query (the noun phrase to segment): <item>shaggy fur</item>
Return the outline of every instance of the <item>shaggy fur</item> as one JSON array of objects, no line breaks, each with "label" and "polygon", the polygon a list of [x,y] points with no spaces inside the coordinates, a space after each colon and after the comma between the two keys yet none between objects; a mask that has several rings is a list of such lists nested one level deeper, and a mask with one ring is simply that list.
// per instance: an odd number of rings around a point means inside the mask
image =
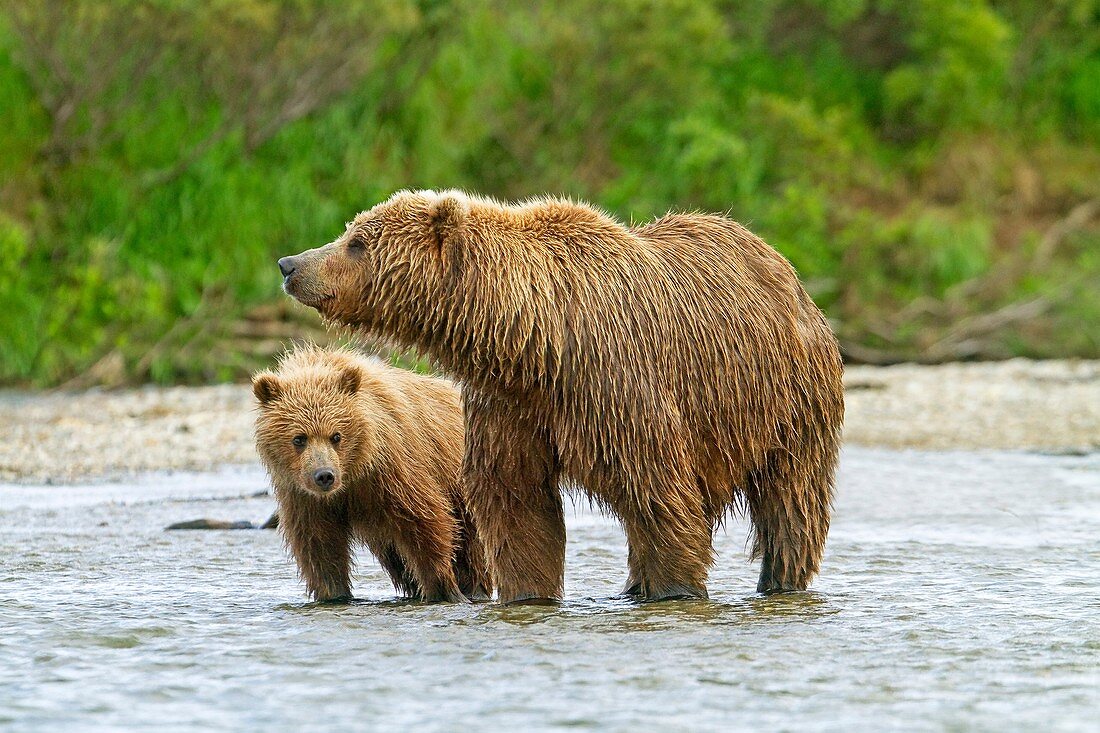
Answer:
[{"label": "shaggy fur", "polygon": [[754,527],[753,556],[762,559],[759,592],[805,589],[819,568],[828,529],[843,412],[842,365],[835,337],[784,257],[727,217],[673,213],[644,226],[628,227],[585,205],[550,198],[511,206],[457,192],[402,192],[357,217],[337,241],[282,261],[287,292],[329,319],[423,351],[463,381],[466,433],[464,482],[502,601],[559,598],[562,594],[565,534],[559,485],[575,486],[622,519],[629,545],[629,576],[624,592],[648,599],[704,595],[714,532],[730,509],[747,509]]},{"label": "shaggy fur", "polygon": [[[372,551],[401,594],[427,601],[464,601],[468,598],[488,598],[492,588],[485,565],[483,549],[461,493],[459,480],[464,441],[459,392],[448,382],[397,369],[346,352],[306,347],[283,356],[275,372],[260,372],[252,381],[259,407],[256,428],[257,449],[272,478],[279,507],[279,523],[311,596],[322,601],[351,596],[350,573],[353,541],[360,541]],[[332,470],[333,486],[323,490],[313,479],[317,469]]]}]

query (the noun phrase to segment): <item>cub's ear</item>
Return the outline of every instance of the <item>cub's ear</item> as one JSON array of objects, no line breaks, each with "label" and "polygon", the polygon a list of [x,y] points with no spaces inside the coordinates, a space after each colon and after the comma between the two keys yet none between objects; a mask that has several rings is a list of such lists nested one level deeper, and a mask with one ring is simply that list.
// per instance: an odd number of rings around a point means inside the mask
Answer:
[{"label": "cub's ear", "polygon": [[282,393],[282,385],[277,376],[273,373],[265,371],[254,375],[252,381],[253,391],[256,398],[262,405],[266,405],[277,400]]},{"label": "cub's ear", "polygon": [[428,214],[432,229],[438,242],[442,245],[457,236],[469,213],[469,206],[467,201],[455,194],[444,194],[435,201],[429,205]]},{"label": "cub's ear", "polygon": [[350,394],[353,394],[359,391],[362,381],[362,372],[357,366],[349,365],[341,369],[338,375],[338,385],[341,390]]}]

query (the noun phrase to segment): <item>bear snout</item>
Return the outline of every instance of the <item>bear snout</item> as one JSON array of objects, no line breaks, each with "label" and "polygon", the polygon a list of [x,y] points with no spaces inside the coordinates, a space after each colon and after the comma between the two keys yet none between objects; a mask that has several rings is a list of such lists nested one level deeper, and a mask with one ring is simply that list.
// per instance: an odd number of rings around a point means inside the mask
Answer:
[{"label": "bear snout", "polygon": [[293,256],[289,256],[278,259],[277,263],[281,273],[284,278],[288,278],[297,270],[297,262]]},{"label": "bear snout", "polygon": [[312,479],[315,485],[323,491],[327,491],[332,488],[335,482],[335,471],[329,467],[324,467],[313,472]]},{"label": "bear snout", "polygon": [[325,290],[325,279],[323,275],[323,265],[330,251],[319,248],[280,258],[277,263],[283,278],[282,289],[289,295],[305,305],[321,310],[322,304],[332,299],[333,294]]}]

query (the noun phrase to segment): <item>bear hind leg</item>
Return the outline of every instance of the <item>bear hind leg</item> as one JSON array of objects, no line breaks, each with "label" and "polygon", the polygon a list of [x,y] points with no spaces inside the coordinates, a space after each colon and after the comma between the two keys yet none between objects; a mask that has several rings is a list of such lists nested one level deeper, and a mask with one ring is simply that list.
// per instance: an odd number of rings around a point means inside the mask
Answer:
[{"label": "bear hind leg", "polygon": [[[460,590],[453,563],[455,526],[448,515],[446,521],[434,522],[421,516],[420,521],[404,519],[397,523],[397,532],[394,541],[394,552],[404,571],[405,576],[412,579],[412,583],[406,581],[404,586],[416,589],[412,595],[422,601],[431,603],[440,602],[467,603],[468,599]],[[447,515],[437,513],[437,517]]]},{"label": "bear hind leg", "polygon": [[757,592],[765,594],[805,590],[819,571],[830,521],[832,494],[832,461],[826,461],[810,470],[792,459],[784,464],[773,464],[762,471],[753,472],[746,493],[754,534],[751,557],[762,560]]},{"label": "bear hind leg", "polygon": [[409,571],[396,548],[391,544],[377,549],[371,547],[381,566],[389,576],[396,590],[406,598],[416,598],[420,596],[420,589],[416,580]]}]

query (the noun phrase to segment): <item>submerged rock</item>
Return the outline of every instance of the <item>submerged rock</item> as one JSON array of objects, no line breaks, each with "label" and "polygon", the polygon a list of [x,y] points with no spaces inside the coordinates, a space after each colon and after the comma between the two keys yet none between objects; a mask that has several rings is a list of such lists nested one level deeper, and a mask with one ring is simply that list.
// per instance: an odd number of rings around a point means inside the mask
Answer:
[{"label": "submerged rock", "polygon": [[251,522],[243,520],[235,521],[218,520],[205,518],[174,523],[166,527],[166,530],[225,530],[256,529],[256,526]]}]

